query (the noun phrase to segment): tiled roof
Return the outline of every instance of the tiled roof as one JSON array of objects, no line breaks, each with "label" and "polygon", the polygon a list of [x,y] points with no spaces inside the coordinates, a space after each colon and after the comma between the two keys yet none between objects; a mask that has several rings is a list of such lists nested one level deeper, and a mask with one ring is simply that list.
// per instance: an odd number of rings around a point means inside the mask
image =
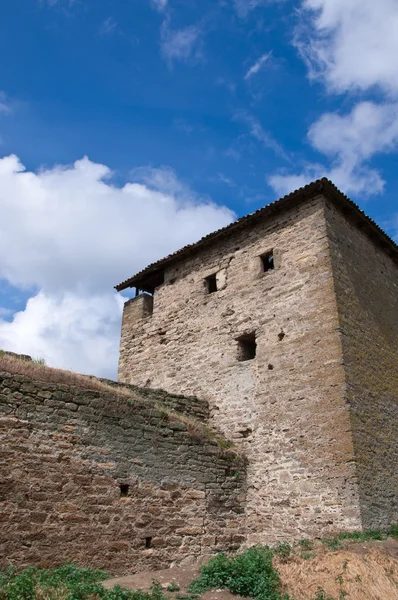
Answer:
[{"label": "tiled roof", "polygon": [[362,229],[366,228],[367,233],[381,246],[398,260],[398,245],[368,216],[352,201],[345,195],[327,178],[322,178],[294,191],[287,195],[235,221],[229,225],[205,236],[193,244],[189,244],[165,257],[151,264],[128,279],[115,286],[116,291],[121,291],[129,287],[134,287],[136,283],[141,281],[147,276],[157,271],[175,260],[196,252],[207,246],[215,240],[244,227],[265,216],[274,214],[295,203],[317,194],[321,194],[334,203],[342,208],[345,214],[357,217],[358,222],[361,222]]}]

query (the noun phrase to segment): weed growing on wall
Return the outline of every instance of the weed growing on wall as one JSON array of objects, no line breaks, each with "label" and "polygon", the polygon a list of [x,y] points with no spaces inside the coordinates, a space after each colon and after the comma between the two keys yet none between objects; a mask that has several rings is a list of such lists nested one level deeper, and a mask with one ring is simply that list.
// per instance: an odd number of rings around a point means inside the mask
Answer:
[{"label": "weed growing on wall", "polygon": [[36,357],[38,358],[33,358],[32,360],[34,364],[45,366],[46,364],[46,363],[45,359],[41,357]]}]

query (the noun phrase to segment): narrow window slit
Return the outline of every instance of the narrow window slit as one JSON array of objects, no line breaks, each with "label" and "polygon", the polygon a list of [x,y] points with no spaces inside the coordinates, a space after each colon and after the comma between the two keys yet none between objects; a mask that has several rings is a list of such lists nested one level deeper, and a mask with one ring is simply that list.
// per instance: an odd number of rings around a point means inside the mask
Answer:
[{"label": "narrow window slit", "polygon": [[127,484],[120,484],[120,497],[128,497],[129,491],[129,485]]},{"label": "narrow window slit", "polygon": [[216,273],[205,278],[205,282],[207,291],[210,294],[215,292],[218,290],[217,286],[217,282]]},{"label": "narrow window slit", "polygon": [[267,272],[274,269],[275,268],[273,250],[272,250],[260,256],[262,264],[263,272]]},{"label": "narrow window slit", "polygon": [[257,345],[255,336],[255,332],[245,334],[237,338],[238,346],[238,361],[242,362],[254,359],[256,355]]},{"label": "narrow window slit", "polygon": [[145,548],[147,549],[151,548],[152,542],[152,536],[151,538],[150,536],[145,538]]}]

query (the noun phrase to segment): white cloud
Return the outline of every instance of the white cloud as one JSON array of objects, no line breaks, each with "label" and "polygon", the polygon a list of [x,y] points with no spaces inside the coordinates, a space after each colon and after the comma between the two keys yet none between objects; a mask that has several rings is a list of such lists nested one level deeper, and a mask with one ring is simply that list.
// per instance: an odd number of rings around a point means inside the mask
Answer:
[{"label": "white cloud", "polygon": [[51,296],[43,291],[29,299],[25,310],[15,314],[11,322],[0,320],[0,347],[20,353],[27,353],[36,358],[44,358],[50,366],[91,374],[98,374],[105,377],[115,378],[116,374],[120,332],[120,323],[123,301],[122,297],[114,293],[106,293],[91,295],[79,295],[67,292]]},{"label": "white cloud", "polygon": [[265,146],[273,150],[275,154],[283,158],[288,160],[287,154],[281,145],[274,139],[270,133],[266,131],[258,120],[252,115],[244,111],[240,111],[235,114],[234,119],[242,122],[248,125],[251,136],[255,138]]},{"label": "white cloud", "polygon": [[43,4],[47,4],[46,3],[51,7],[55,6],[58,4],[66,4],[67,6],[71,6],[78,2],[80,0],[39,0],[39,3]]},{"label": "white cloud", "polygon": [[350,193],[368,195],[383,192],[384,182],[379,172],[368,167],[366,162],[374,155],[381,152],[391,152],[397,149],[398,141],[398,104],[393,103],[381,105],[370,102],[363,102],[356,105],[350,113],[343,115],[332,113],[326,113],[309,128],[308,137],[313,147],[320,152],[331,159],[331,166],[325,168],[318,164],[310,164],[306,166],[301,174],[278,174],[271,176],[268,183],[279,193],[285,193],[321,176],[327,176],[344,191]]},{"label": "white cloud", "polygon": [[0,113],[6,114],[10,114],[12,111],[11,105],[5,93],[6,92],[0,91]]},{"label": "white cloud", "polygon": [[326,175],[347,193],[368,195],[382,192],[385,184],[381,174],[369,165],[370,159],[376,154],[396,151],[398,143],[398,4],[396,0],[349,0],[303,0],[302,18],[296,38],[296,43],[309,68],[310,77],[319,78],[325,83],[328,91],[334,93],[367,92],[376,90],[384,95],[384,101],[379,102],[359,101],[349,113],[342,115],[336,112],[323,114],[308,130],[308,139],[314,148],[330,159],[328,167],[313,163],[307,164],[300,174],[278,173],[269,178],[269,182],[280,194],[320,176]]},{"label": "white cloud", "polygon": [[227,177],[222,173],[217,173],[217,177],[216,178],[221,182],[229,186],[230,187],[236,187],[236,185],[234,181],[231,178]]},{"label": "white cloud", "polygon": [[151,0],[151,3],[154,8],[160,12],[161,12],[165,11],[168,5],[168,0]]},{"label": "white cloud", "polygon": [[103,374],[115,376],[120,320],[120,300],[113,291],[113,286],[155,260],[215,229],[222,227],[234,218],[231,211],[195,194],[180,182],[171,169],[144,169],[134,172],[132,180],[121,188],[112,185],[108,168],[85,158],[67,167],[59,166],[36,173],[26,171],[15,155],[0,159],[0,277],[19,288],[33,286],[40,290],[28,303],[25,310],[15,315],[11,323],[0,321],[0,348],[42,356],[52,365]]},{"label": "white cloud", "polygon": [[312,0],[303,0],[303,18],[297,39],[297,45],[310,66],[312,76],[322,77],[332,91],[342,92],[348,90],[365,90],[376,85],[387,94],[398,95],[398,0]]},{"label": "white cloud", "polygon": [[246,18],[250,12],[260,6],[267,4],[271,0],[234,0],[234,4],[235,10],[237,14],[240,18]]},{"label": "white cloud", "polygon": [[186,119],[182,118],[175,118],[173,122],[174,127],[180,131],[181,131],[187,134],[191,134],[194,131],[195,127],[189,123]]},{"label": "white cloud", "polygon": [[264,54],[249,68],[244,77],[245,80],[247,80],[259,72],[268,60],[272,54],[272,51],[269,52],[265,54]]},{"label": "white cloud", "polygon": [[161,32],[161,52],[163,57],[170,66],[176,61],[187,62],[196,61],[201,58],[201,39],[202,31],[199,26],[193,25],[180,29],[172,29],[169,23],[169,19],[165,19],[162,25]]},{"label": "white cloud", "polygon": [[398,142],[398,104],[393,103],[385,104],[376,104],[372,102],[362,102],[357,104],[349,114],[341,115],[334,113],[326,113],[309,128],[308,136],[313,146],[322,153],[331,156],[339,156],[342,161],[352,164],[368,159],[377,152],[388,152],[393,150]]},{"label": "white cloud", "polygon": [[105,19],[101,25],[99,29],[99,34],[104,36],[114,34],[118,26],[117,22],[115,21],[114,17],[110,16]]},{"label": "white cloud", "polygon": [[327,175],[323,171],[321,165],[309,164],[311,165],[306,165],[302,173],[296,174],[291,174],[283,172],[272,175],[268,179],[269,185],[274,189],[278,196],[283,196],[321,177]]},{"label": "white cloud", "polygon": [[365,168],[361,165],[353,168],[340,163],[329,168],[317,163],[308,163],[304,167],[301,173],[286,173],[282,171],[269,177],[268,182],[280,197],[317,179],[326,177],[330,180],[345,193],[357,194],[361,193],[364,196],[382,192],[385,183],[382,179],[379,173],[375,170]]}]

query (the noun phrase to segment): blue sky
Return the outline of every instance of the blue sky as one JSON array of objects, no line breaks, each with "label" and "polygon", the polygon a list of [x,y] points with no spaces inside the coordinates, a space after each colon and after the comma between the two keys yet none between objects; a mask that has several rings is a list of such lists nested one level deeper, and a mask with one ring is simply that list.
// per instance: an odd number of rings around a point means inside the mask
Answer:
[{"label": "blue sky", "polygon": [[0,268],[0,347],[44,357],[51,365],[115,377],[122,297],[114,295],[112,286],[155,259],[321,176],[328,176],[394,237],[398,226],[396,202],[398,127],[398,4],[391,0],[316,0],[17,0],[0,4],[0,205],[3,217]]}]

